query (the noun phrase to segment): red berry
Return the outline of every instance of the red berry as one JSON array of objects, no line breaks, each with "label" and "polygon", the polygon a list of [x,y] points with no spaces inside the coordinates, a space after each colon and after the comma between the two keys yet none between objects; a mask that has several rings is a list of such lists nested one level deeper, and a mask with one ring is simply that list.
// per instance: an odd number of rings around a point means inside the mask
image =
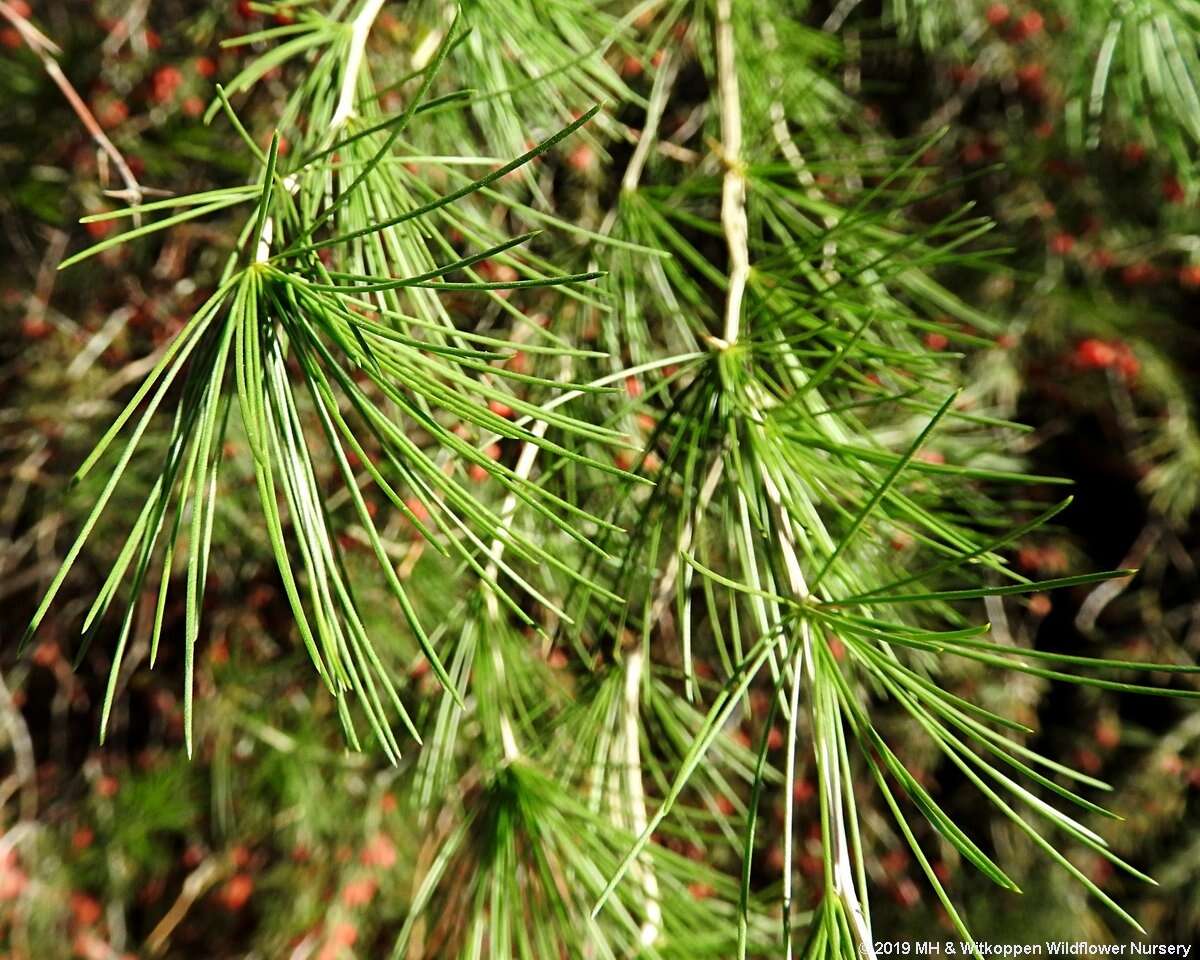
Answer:
[{"label": "red berry", "polygon": [[238,873],[229,879],[220,890],[219,897],[221,904],[228,910],[237,911],[243,908],[248,901],[254,890],[254,879],[247,873]]},{"label": "red berry", "polygon": [[1153,283],[1158,279],[1158,270],[1151,264],[1144,262],[1127,265],[1121,272],[1121,281],[1128,286],[1136,286]]},{"label": "red berry", "polygon": [[1140,372],[1140,362],[1127,346],[1121,345],[1115,366],[1124,381],[1131,383],[1136,380]]},{"label": "red berry", "polygon": [[95,239],[101,239],[112,233],[115,228],[115,221],[111,220],[101,220],[99,221],[91,221],[84,223],[84,228],[91,237]]},{"label": "red berry", "polygon": [[949,345],[949,338],[944,334],[937,332],[929,332],[924,335],[924,343],[929,349],[938,351],[943,350]]},{"label": "red berry", "polygon": [[[969,66],[962,64],[955,64],[950,67],[949,74],[952,81],[958,86],[963,86],[975,80],[978,74]],[[878,118],[877,112],[873,120]]]},{"label": "red berry", "polygon": [[97,120],[103,128],[110,129],[117,126],[126,120],[129,114],[128,106],[123,100],[107,97],[102,100],[93,111]]},{"label": "red berry", "polygon": [[1011,32],[1011,37],[1016,43],[1040,34],[1044,27],[1044,17],[1038,11],[1029,11],[1016,21]]},{"label": "red berry", "polygon": [[1139,165],[1145,158],[1147,152],[1146,148],[1142,144],[1135,142],[1131,142],[1124,147],[1122,151],[1123,160],[1130,165]]},{"label": "red berry", "polygon": [[194,67],[198,75],[205,78],[211,78],[217,73],[217,63],[212,58],[205,56],[195,58]]},{"label": "red berry", "polygon": [[422,522],[426,521],[429,517],[429,511],[424,502],[419,497],[407,497],[404,502],[410,513],[418,520]]},{"label": "red berry", "polygon": [[1184,771],[1185,766],[1182,757],[1176,753],[1171,753],[1163,756],[1160,762],[1162,771],[1167,774],[1173,776],[1180,776]]},{"label": "red berry", "polygon": [[164,103],[172,99],[183,80],[183,75],[178,68],[169,65],[159,68],[152,76],[152,99],[159,103]]},{"label": "red berry", "polygon": [[8,860],[0,860],[0,902],[16,899],[24,890],[28,882],[27,874],[17,866],[14,856],[10,853]]},{"label": "red berry", "polygon": [[1074,357],[1076,364],[1085,369],[1101,369],[1113,366],[1117,359],[1117,350],[1111,345],[1096,338],[1089,338],[1080,342],[1076,347]]},{"label": "red berry", "polygon": [[1052,611],[1052,602],[1047,593],[1038,593],[1031,596],[1028,602],[1028,608],[1031,615],[1041,618],[1046,616]]},{"label": "red berry", "polygon": [[1075,755],[1075,764],[1078,769],[1085,773],[1094,774],[1100,771],[1103,764],[1102,760],[1099,755],[1092,750],[1087,748],[1080,748]]},{"label": "red berry", "polygon": [[88,927],[93,925],[101,918],[103,911],[101,904],[92,896],[77,892],[70,895],[70,907],[74,920],[79,926]]},{"label": "red berry", "polygon": [[1120,726],[1113,720],[1103,720],[1095,727],[1094,736],[1097,745],[1105,749],[1113,749],[1120,743],[1121,735]]},{"label": "red berry", "polygon": [[1165,177],[1162,186],[1162,194],[1167,203],[1174,204],[1182,204],[1186,198],[1186,193],[1179,179],[1173,175]]},{"label": "red berry", "polygon": [[578,172],[588,172],[595,166],[595,153],[589,144],[581,144],[569,153],[567,159],[568,165]]},{"label": "red berry", "polygon": [[803,804],[813,799],[816,792],[812,783],[808,779],[800,778],[795,781],[793,788],[793,798],[796,803]]},{"label": "red berry", "polygon": [[92,844],[94,840],[94,832],[89,826],[81,826],[74,831],[72,838],[72,847],[76,852],[88,849]]},{"label": "red berry", "polygon": [[1011,14],[1009,7],[1003,3],[995,3],[987,8],[985,15],[986,19],[990,26],[994,28],[998,28],[1008,21]]},{"label": "red berry", "polygon": [[361,862],[366,866],[388,869],[395,865],[397,858],[396,848],[390,839],[385,835],[381,833],[373,836],[365,846],[360,856]]},{"label": "red berry", "polygon": [[11,49],[16,49],[22,46],[23,41],[19,32],[14,28],[8,27],[0,31],[0,44],[6,48]]},{"label": "red berry", "polygon": [[1074,247],[1075,243],[1075,237],[1068,233],[1064,232],[1060,232],[1055,234],[1050,238],[1049,245],[1051,252],[1060,256],[1064,256],[1070,253]]},{"label": "red berry", "polygon": [[377,883],[368,876],[348,882],[342,890],[341,899],[344,905],[352,908],[369,904],[373,899],[377,890]]},{"label": "red berry", "polygon": [[342,946],[351,946],[356,942],[358,935],[358,930],[354,925],[347,922],[341,922],[331,932],[330,937],[331,941]]},{"label": "red berry", "polygon": [[1181,268],[1179,272],[1179,281],[1182,286],[1189,289],[1195,289],[1200,288],[1200,264],[1189,264]]},{"label": "red berry", "polygon": [[1045,66],[1039,63],[1030,63],[1022,66],[1016,71],[1016,77],[1022,93],[1031,96],[1040,96],[1043,91],[1042,86],[1045,76]]},{"label": "red berry", "polygon": [[898,904],[905,908],[911,908],[920,902],[921,896],[919,889],[911,878],[905,877],[897,884],[895,891],[895,898]]},{"label": "red berry", "polygon": [[887,874],[892,874],[903,873],[908,867],[910,859],[908,854],[903,848],[894,848],[889,850],[880,857],[880,864]]},{"label": "red berry", "polygon": [[987,150],[984,144],[978,140],[965,144],[960,153],[961,161],[966,165],[975,165],[982,162],[986,158]]},{"label": "red berry", "polygon": [[1022,547],[1017,554],[1016,561],[1019,568],[1025,571],[1036,571],[1040,566],[1041,550],[1036,547]]}]

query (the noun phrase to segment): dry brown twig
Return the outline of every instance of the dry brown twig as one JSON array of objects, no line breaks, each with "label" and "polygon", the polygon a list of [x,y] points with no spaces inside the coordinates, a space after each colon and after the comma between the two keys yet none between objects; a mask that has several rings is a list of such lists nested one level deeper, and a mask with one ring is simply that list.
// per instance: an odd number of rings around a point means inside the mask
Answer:
[{"label": "dry brown twig", "polygon": [[46,72],[56,84],[104,156],[113,164],[124,184],[124,190],[104,192],[108,195],[134,205],[140,203],[148,191],[139,184],[126,160],[109,139],[84,101],[60,67],[56,58],[62,51],[53,41],[39,30],[6,0],[0,0],[0,14],[12,24],[26,45],[40,60]]}]

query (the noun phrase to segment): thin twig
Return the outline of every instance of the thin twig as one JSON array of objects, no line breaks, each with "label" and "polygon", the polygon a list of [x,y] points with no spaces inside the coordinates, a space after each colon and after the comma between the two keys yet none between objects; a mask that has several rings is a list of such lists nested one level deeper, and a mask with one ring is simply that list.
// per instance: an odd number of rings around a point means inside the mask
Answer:
[{"label": "thin twig", "polygon": [[960,115],[985,78],[991,75],[993,67],[998,65],[1006,54],[1005,44],[998,43],[985,48],[981,53],[951,97],[946,101],[920,125],[919,130],[923,133],[932,133],[954,122]]},{"label": "thin twig", "polygon": [[[642,649],[634,648],[626,658],[623,743],[627,793],[629,803],[630,827],[632,835],[640,837],[647,827],[647,819],[640,753],[640,689],[642,680],[644,659]],[[658,939],[663,919],[658,881],[652,865],[640,861],[633,866],[634,877],[640,875],[645,902],[645,919],[639,931],[639,940],[642,946],[649,947]]]},{"label": "thin twig", "polygon": [[[682,528],[675,548],[659,578],[650,616],[651,623],[657,623],[664,613],[675,590],[681,557],[691,553],[696,528],[702,521],[723,474],[725,461],[723,455],[718,455],[713,461],[705,478],[693,509]],[[690,701],[695,697],[695,685],[689,636],[685,630],[684,668],[685,672],[685,691]],[[682,572],[685,578],[683,589],[685,593],[690,587],[692,569],[690,565]]]},{"label": "thin twig", "polygon": [[35,758],[33,744],[28,727],[20,710],[13,698],[3,676],[0,672],[0,711],[12,750],[15,763],[14,775],[20,792],[20,819],[25,822],[33,822],[37,816],[38,798],[35,770]]},{"label": "thin twig", "polygon": [[147,953],[153,956],[163,951],[174,929],[181,923],[192,906],[221,875],[223,868],[221,861],[215,857],[209,857],[200,863],[185,879],[180,893],[170,908],[148,936],[145,945]]},{"label": "thin twig", "polygon": [[131,41],[138,29],[144,21],[148,12],[149,0],[134,0],[125,13],[113,27],[101,48],[104,55],[110,57],[116,55],[127,40]]},{"label": "thin twig", "polygon": [[[792,658],[792,686],[788,703],[788,753],[786,783],[791,784],[794,780],[801,674],[807,671],[809,708],[813,726],[814,746],[820,755],[823,774],[819,779],[824,801],[832,819],[831,825],[833,850],[829,852],[833,862],[834,893],[839,896],[848,911],[852,928],[857,938],[860,956],[875,960],[871,927],[855,888],[852,863],[847,840],[838,764],[829,741],[831,734],[818,719],[816,663],[813,654],[811,628],[807,618],[800,621],[800,642]],[[796,534],[791,517],[778,486],[768,470],[761,471],[764,489],[776,520],[777,542],[780,548],[790,591],[800,601],[811,595],[795,549]],[[785,838],[783,892],[783,906],[786,918],[790,912],[792,901],[792,873],[793,791],[788,788],[785,792]],[[787,958],[793,956],[789,932],[786,947]],[[784,929],[790,931],[790,922]]]},{"label": "thin twig", "polygon": [[59,66],[56,58],[62,51],[55,43],[35,27],[6,0],[0,0],[0,14],[12,24],[28,47],[40,59],[45,70],[58,87],[95,142],[116,168],[126,188],[121,191],[107,191],[109,195],[133,205],[140,203],[145,192],[136,179],[126,160],[109,139],[88,107]]},{"label": "thin twig", "polygon": [[28,304],[26,317],[27,321],[38,322],[44,321],[46,316],[58,274],[58,266],[62,259],[69,241],[69,234],[64,230],[52,229],[49,233],[48,242],[36,276],[35,287]]},{"label": "thin twig", "polygon": [[725,167],[722,189],[721,221],[728,248],[729,272],[723,339],[726,346],[736,343],[740,332],[743,298],[750,271],[745,172],[742,160],[742,122],[732,19],[732,0],[717,0],[716,43],[722,150]]},{"label": "thin twig", "polygon": [[330,125],[332,131],[338,131],[356,112],[355,104],[358,76],[364,55],[366,42],[373,24],[381,9],[385,0],[366,0],[365,4],[351,24],[351,36],[338,103]]},{"label": "thin twig", "polygon": [[644,124],[633,154],[622,177],[621,186],[622,191],[628,193],[636,191],[651,149],[658,141],[658,131],[678,70],[676,61],[669,54],[660,68],[650,95]]},{"label": "thin twig", "polygon": [[[1080,607],[1075,620],[1075,626],[1081,633],[1088,634],[1094,630],[1097,620],[1107,606],[1128,588],[1134,577],[1130,576],[1105,581],[1090,592]],[[1121,563],[1123,568],[1139,568],[1161,537],[1162,527],[1156,522],[1151,522],[1143,530]]]},{"label": "thin twig", "polygon": [[[825,198],[804,156],[791,134],[781,96],[782,81],[776,74],[771,80],[773,91],[776,95],[769,106],[769,115],[773,134],[782,154],[792,168],[798,181],[809,198],[822,203]],[[837,255],[837,241],[831,238],[824,243],[821,271],[827,284],[834,286],[842,279],[833,265]],[[778,50],[778,36],[773,24],[767,19],[762,25],[763,42],[767,49],[773,52]],[[821,217],[827,232],[831,234],[837,224],[837,218],[830,214]]]}]

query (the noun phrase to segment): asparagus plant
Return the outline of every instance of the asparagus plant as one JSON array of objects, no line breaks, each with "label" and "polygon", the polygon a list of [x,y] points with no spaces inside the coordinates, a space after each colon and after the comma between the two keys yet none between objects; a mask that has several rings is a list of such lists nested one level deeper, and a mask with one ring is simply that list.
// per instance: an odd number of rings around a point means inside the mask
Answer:
[{"label": "asparagus plant", "polygon": [[[209,572],[230,538],[265,540],[300,643],[354,750],[379,750],[395,768],[421,838],[412,892],[390,949],[398,956],[875,956],[870,856],[890,816],[955,931],[971,942],[970,926],[936,867],[935,848],[972,865],[1009,896],[1021,888],[993,849],[958,825],[877,720],[884,709],[903,714],[931,748],[1052,861],[1125,922],[1139,924],[1058,845],[1063,836],[1146,882],[1081,815],[1109,814],[1084,792],[1106,785],[1023,742],[1031,726],[958,694],[942,678],[961,663],[1111,691],[1195,698],[1178,679],[1198,668],[1034,650],[988,632],[1007,598],[1131,577],[1129,568],[1033,580],[1011,564],[1007,548],[1054,519],[1071,501],[1039,499],[1059,479],[1029,471],[1018,451],[1025,432],[990,381],[972,378],[962,355],[993,346],[1005,326],[944,286],[945,276],[997,272],[1006,252],[989,240],[991,222],[961,204],[930,222],[918,213],[955,190],[922,161],[947,131],[889,138],[859,118],[844,45],[857,37],[856,4],[836,4],[821,30],[790,3],[704,2],[409,4],[403,49],[372,49],[383,0],[254,6],[285,21],[230,43],[263,51],[218,90],[203,120],[232,129],[252,170],[247,183],[145,201],[86,219],[132,225],[63,261],[65,267],[194,221],[217,219],[232,239],[212,291],[174,336],[74,476],[92,505],[25,634],[34,636],[118,496],[143,497],[81,624],[80,659],[97,636],[114,644],[99,730],[104,740],[132,637],[148,632],[150,666],[177,632],[183,661],[183,740],[190,756],[205,705],[193,702]],[[1127,5],[1107,21],[1089,96],[1071,101],[1076,124],[1099,119],[1111,81],[1175,109],[1186,134],[1193,114],[1165,22]],[[890,3],[888,16],[925,42],[1007,20],[974,4]],[[277,69],[297,78],[264,141],[241,106]],[[815,778],[820,869],[802,872],[797,804],[805,768]],[[256,514],[221,520],[243,484],[256,492]],[[571,191],[603,168],[613,170],[613,191]],[[431,680],[416,683],[400,652],[411,642]],[[773,794],[784,798],[778,839],[761,812]],[[170,595],[184,591],[183,631],[169,629]],[[393,604],[387,615],[362,599],[375,584]],[[762,877],[763,852],[779,848],[771,878]],[[1144,42],[1119,47],[1126,28]]]}]

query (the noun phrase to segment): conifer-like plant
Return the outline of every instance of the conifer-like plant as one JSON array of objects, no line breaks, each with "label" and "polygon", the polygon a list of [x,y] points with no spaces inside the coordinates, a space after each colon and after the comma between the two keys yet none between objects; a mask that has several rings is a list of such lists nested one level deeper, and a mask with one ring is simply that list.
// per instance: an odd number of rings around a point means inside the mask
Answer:
[{"label": "conifer-like plant", "polygon": [[[879,712],[903,715],[941,758],[1060,867],[1131,925],[1137,922],[1059,848],[1063,836],[1146,881],[1071,810],[1106,813],[1086,792],[1106,785],[1024,744],[1031,727],[953,692],[941,676],[960,662],[1103,689],[1194,698],[1195,690],[1137,682],[1137,672],[1184,673],[1197,667],[1096,659],[1021,647],[990,633],[979,604],[1134,575],[1125,569],[1032,581],[1011,566],[1004,551],[1067,506],[1031,495],[1059,481],[1027,472],[1016,450],[1024,428],[997,414],[995,396],[963,375],[962,354],[991,344],[1002,327],[941,284],[943,274],[993,270],[1005,252],[988,246],[989,223],[963,207],[923,222],[915,212],[949,192],[919,160],[940,137],[892,141],[853,120],[853,94],[837,81],[844,3],[823,32],[785,2],[512,0],[491,4],[412,3],[405,51],[371,51],[382,1],[278,4],[292,21],[233,41],[264,50],[218,92],[205,120],[231,126],[253,170],[249,183],[144,203],[97,217],[135,224],[64,261],[63,267],[199,218],[219,218],[237,237],[210,294],[183,326],[75,474],[95,502],[28,628],[33,636],[93,535],[117,492],[152,478],[82,624],[82,645],[116,632],[100,734],[104,735],[129,639],[146,617],[154,665],[171,591],[182,590],[186,749],[193,751],[193,676],[208,577],[233,486],[253,487],[258,513],[235,520],[241,536],[266,540],[302,643],[356,750],[363,722],[406,786],[423,850],[394,957],[874,957],[871,850],[888,829],[900,835],[959,935],[971,931],[933,862],[948,855],[976,867],[1008,896],[1021,888],[994,849],[959,826],[890,740]],[[263,150],[238,101],[280,66],[297,78]],[[360,600],[366,577],[394,604],[384,629],[412,638],[437,684],[416,685]],[[800,871],[798,789],[805,769],[815,782],[820,870]],[[890,16],[932,39],[952,6],[893,2]],[[409,576],[434,561],[445,588],[415,599]],[[612,192],[572,190],[600,169],[613,170]],[[783,796],[782,822],[763,817],[767,797]],[[397,548],[395,522],[425,550]],[[356,544],[378,561],[368,568],[347,559]],[[1105,77],[1098,66],[1090,103],[1103,101]]]}]

